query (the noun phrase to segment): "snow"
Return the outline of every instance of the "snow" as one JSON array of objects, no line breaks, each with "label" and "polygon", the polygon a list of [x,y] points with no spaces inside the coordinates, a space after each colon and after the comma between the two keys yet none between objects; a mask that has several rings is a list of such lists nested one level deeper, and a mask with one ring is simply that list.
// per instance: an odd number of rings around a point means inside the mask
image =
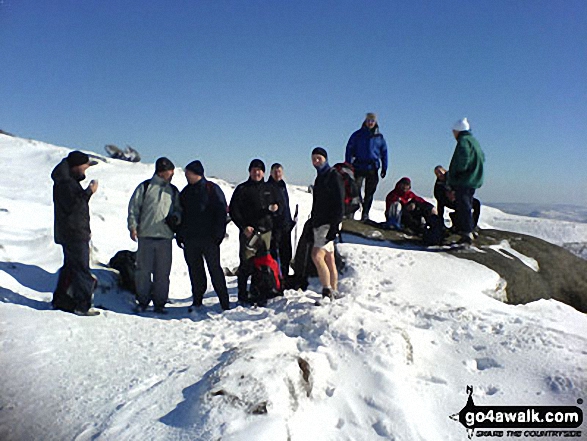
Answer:
[{"label": "snow", "polygon": [[[101,283],[94,304],[106,307],[98,317],[80,317],[51,309],[50,302],[62,257],[60,247],[53,243],[50,171],[70,150],[34,141],[0,135],[0,159],[5,168],[0,180],[0,371],[3,380],[0,398],[0,440],[428,440],[466,440],[465,428],[448,417],[466,405],[466,385],[473,385],[477,405],[573,405],[587,394],[587,317],[554,299],[515,306],[502,303],[507,287],[499,275],[482,265],[442,253],[370,245],[358,240],[338,246],[348,265],[339,285],[344,298],[316,308],[319,286],[314,278],[306,292],[288,291],[265,308],[252,309],[237,307],[223,314],[210,286],[202,310],[188,315],[191,291],[182,251],[174,245],[168,316],[132,314],[133,296],[116,288],[115,274],[103,265],[120,249],[137,249],[126,228],[126,206],[135,186],[152,175],[153,165],[104,158],[88,171],[88,179],[99,179],[99,189],[91,200],[92,266]],[[587,242],[587,224],[508,215],[492,207],[484,207],[480,226],[509,229],[539,236],[554,243]],[[221,249],[223,267],[238,266],[237,229],[232,223]],[[312,198],[303,187],[289,187],[292,209],[299,203],[301,220],[308,218]],[[500,249],[532,266],[532,262],[504,243]],[[383,200],[373,205],[374,220],[383,220]],[[236,279],[227,277],[232,302],[236,302]],[[229,200],[234,185],[216,179]],[[173,182],[181,189],[186,182],[178,169]]]}]

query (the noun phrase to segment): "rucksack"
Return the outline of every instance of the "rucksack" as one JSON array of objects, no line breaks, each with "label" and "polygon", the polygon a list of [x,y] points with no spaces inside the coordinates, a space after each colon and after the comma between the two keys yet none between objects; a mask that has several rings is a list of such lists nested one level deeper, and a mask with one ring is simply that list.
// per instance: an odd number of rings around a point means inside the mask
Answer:
[{"label": "rucksack", "polygon": [[125,250],[117,252],[109,261],[109,265],[110,267],[119,271],[119,284],[123,289],[136,294],[135,276],[136,268],[136,252]]},{"label": "rucksack", "polygon": [[360,189],[356,183],[354,166],[346,162],[335,164],[332,168],[343,178],[344,186],[344,217],[347,218],[352,216],[360,207],[361,200],[360,195]]},{"label": "rucksack", "polygon": [[444,236],[444,224],[438,215],[433,214],[428,217],[426,225],[422,237],[423,243],[427,246],[433,246],[442,244]]},{"label": "rucksack", "polygon": [[281,281],[279,277],[279,266],[273,257],[268,253],[261,256],[257,256],[252,259],[253,267],[253,271],[250,288],[249,300],[251,304],[256,304],[262,306],[266,304],[268,299],[275,297],[282,294],[282,290]]},{"label": "rucksack", "polygon": [[[293,275],[286,278],[284,281],[286,285],[285,289],[299,289],[306,290],[308,285],[308,278],[319,276],[316,267],[311,257],[314,241],[312,222],[310,218],[304,225],[301,236],[298,241],[294,257],[292,263],[292,267],[294,271]],[[336,246],[334,253],[336,268],[341,275],[346,264],[342,256],[339,252]]]}]

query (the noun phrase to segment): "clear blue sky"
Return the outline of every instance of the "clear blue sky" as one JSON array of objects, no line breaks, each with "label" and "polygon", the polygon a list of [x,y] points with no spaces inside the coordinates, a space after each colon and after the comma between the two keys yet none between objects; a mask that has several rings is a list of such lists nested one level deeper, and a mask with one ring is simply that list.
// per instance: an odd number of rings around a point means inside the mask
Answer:
[{"label": "clear blue sky", "polygon": [[467,116],[486,155],[486,183],[477,195],[486,202],[587,203],[587,4],[585,0],[392,1],[248,0],[244,1],[2,0],[0,6],[0,129],[22,136],[60,145],[103,153],[104,144],[132,145],[150,162],[165,154],[180,167],[197,158],[203,161],[207,174],[236,182],[246,179],[248,162],[255,157],[284,164],[288,183],[310,184],[315,176],[308,157],[313,146],[322,145],[329,151],[331,163],[342,160],[349,135],[361,125],[365,112],[376,112],[390,151],[390,171],[376,195],[382,199],[400,177],[411,176],[416,192],[428,197],[432,193],[434,165],[449,163],[455,144],[450,129],[456,119]]}]

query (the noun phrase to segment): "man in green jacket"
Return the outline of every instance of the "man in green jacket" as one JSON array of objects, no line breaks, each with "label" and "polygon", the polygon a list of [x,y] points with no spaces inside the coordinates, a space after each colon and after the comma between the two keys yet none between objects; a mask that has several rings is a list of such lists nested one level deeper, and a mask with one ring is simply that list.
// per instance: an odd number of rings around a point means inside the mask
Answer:
[{"label": "man in green jacket", "polygon": [[154,176],[149,180],[142,182],[135,190],[129,203],[128,212],[128,227],[132,240],[138,241],[137,264],[135,279],[137,291],[138,311],[144,312],[152,299],[155,313],[165,313],[164,307],[168,300],[169,284],[169,278],[172,260],[172,240],[174,236],[174,230],[179,224],[181,220],[181,208],[178,189],[170,183],[174,173],[175,165],[168,159],[163,157],[156,160],[156,170]]},{"label": "man in green jacket", "polygon": [[456,229],[461,236],[461,242],[471,244],[474,238],[473,231],[472,207],[474,191],[483,185],[483,166],[485,157],[478,142],[470,132],[470,125],[466,117],[454,123],[453,134],[457,143],[449,168],[447,179],[447,183],[455,192]]}]

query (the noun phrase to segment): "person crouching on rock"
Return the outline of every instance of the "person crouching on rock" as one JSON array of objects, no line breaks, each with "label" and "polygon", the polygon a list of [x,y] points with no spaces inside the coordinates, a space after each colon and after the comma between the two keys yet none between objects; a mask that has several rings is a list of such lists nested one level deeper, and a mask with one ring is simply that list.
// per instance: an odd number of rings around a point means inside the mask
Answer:
[{"label": "person crouching on rock", "polygon": [[425,226],[430,216],[438,213],[434,206],[415,194],[411,189],[411,181],[408,177],[404,177],[396,183],[395,188],[386,196],[386,214],[387,226],[397,229],[401,229],[406,227],[418,234],[422,233]]}]

